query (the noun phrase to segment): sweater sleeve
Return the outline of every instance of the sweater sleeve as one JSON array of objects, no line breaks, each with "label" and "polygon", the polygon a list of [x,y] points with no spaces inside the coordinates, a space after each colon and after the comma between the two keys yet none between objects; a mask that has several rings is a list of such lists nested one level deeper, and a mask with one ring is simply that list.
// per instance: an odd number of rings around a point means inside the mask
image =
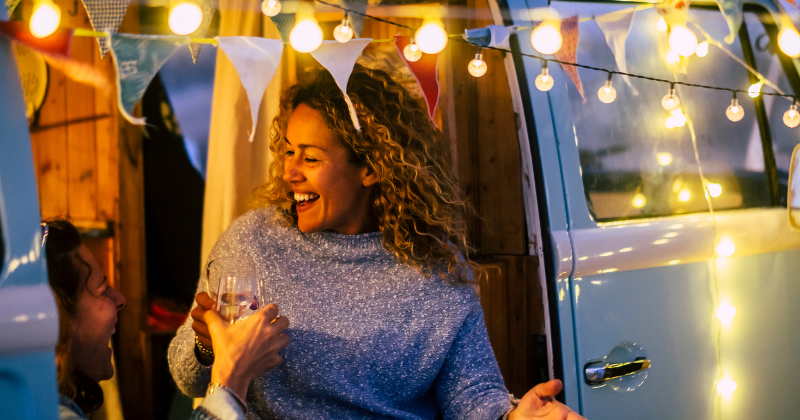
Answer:
[{"label": "sweater sleeve", "polygon": [[433,384],[437,402],[445,420],[495,420],[500,418],[511,408],[509,396],[488,338],[483,312],[479,299],[475,296],[471,305],[471,309],[459,331]]}]

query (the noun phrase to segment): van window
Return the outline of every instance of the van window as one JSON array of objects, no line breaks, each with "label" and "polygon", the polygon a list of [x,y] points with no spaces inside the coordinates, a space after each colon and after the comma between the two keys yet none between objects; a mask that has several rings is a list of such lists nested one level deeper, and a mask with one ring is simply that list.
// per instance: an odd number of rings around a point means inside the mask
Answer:
[{"label": "van window", "polygon": [[[596,94],[607,78],[607,74],[587,69],[578,69],[586,94],[586,103],[572,83],[567,82],[581,165],[581,171],[589,209],[597,222],[709,211],[695,155],[695,143],[704,174],[715,197],[711,198],[715,210],[772,206],[761,143],[761,134],[753,100],[744,94],[738,98],[746,116],[739,122],[731,122],[724,114],[733,97],[730,92],[680,86],[675,86],[688,122],[683,127],[667,128],[666,121],[671,114],[661,106],[661,99],[669,90],[669,84],[632,78],[630,82],[636,94],[618,74],[612,79],[618,98],[611,104],[601,103]],[[666,62],[669,49],[666,33],[657,29],[658,14],[651,8],[636,13],[627,43],[628,72],[664,79],[714,86],[746,89],[750,84],[747,70],[725,52],[712,45],[704,58],[693,56],[672,67]],[[600,68],[616,69],[615,59],[595,21],[581,22],[576,62]],[[722,40],[728,33],[727,24],[718,9],[693,9],[689,18],[700,25],[713,39]],[[738,36],[733,44],[724,46],[738,59],[745,59]]]}]

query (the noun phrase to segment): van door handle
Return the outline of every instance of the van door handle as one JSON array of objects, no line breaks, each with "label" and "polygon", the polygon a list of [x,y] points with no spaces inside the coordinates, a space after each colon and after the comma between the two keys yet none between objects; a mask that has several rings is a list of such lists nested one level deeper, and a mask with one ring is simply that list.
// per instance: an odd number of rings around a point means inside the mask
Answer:
[{"label": "van door handle", "polygon": [[585,380],[588,385],[597,385],[611,379],[635,373],[647,369],[651,366],[651,361],[643,358],[639,358],[632,362],[612,364],[607,364],[603,366],[598,366],[601,362],[594,362],[588,363],[585,367]]}]

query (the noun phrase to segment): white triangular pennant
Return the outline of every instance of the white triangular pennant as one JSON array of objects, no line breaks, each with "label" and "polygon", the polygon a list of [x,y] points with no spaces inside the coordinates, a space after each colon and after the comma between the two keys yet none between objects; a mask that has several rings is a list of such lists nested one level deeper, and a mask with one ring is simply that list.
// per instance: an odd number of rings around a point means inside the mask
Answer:
[{"label": "white triangular pennant", "polygon": [[[92,26],[95,31],[102,32],[116,32],[118,29],[128,9],[131,0],[82,0]],[[109,40],[107,36],[96,37],[102,58],[104,58],[109,48]]]},{"label": "white triangular pennant", "polygon": [[350,99],[346,92],[348,81],[357,60],[366,46],[373,40],[369,38],[353,39],[346,43],[340,43],[336,41],[324,41],[322,45],[315,51],[311,54],[319,63],[329,71],[342,91],[350,112],[351,118],[357,131],[361,132],[361,127],[354,108]]},{"label": "white triangular pennant", "polygon": [[252,126],[249,139],[252,143],[255,134],[261,100],[268,85],[274,76],[280,63],[284,43],[278,39],[267,39],[259,37],[233,36],[235,37],[217,37],[217,41],[220,48],[227,56],[237,71],[250,103],[252,122]]},{"label": "white triangular pennant", "polygon": [[[637,8],[632,8],[595,17],[595,20],[597,24],[604,36],[608,45],[615,57],[617,66],[620,72],[627,72],[625,44],[631,28],[634,14]],[[622,78],[629,87],[634,95],[638,95],[638,91],[632,86],[628,76],[623,75]]]}]

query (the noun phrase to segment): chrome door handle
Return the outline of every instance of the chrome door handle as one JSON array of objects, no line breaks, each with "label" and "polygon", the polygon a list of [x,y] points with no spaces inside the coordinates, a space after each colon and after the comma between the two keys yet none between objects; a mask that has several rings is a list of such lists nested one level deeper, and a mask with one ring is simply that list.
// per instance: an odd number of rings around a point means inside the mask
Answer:
[{"label": "chrome door handle", "polygon": [[601,362],[594,362],[588,363],[585,367],[585,380],[588,385],[597,385],[602,383],[607,380],[635,373],[649,368],[651,364],[650,361],[640,358],[635,361],[615,364],[607,364],[603,366],[598,366]]}]

